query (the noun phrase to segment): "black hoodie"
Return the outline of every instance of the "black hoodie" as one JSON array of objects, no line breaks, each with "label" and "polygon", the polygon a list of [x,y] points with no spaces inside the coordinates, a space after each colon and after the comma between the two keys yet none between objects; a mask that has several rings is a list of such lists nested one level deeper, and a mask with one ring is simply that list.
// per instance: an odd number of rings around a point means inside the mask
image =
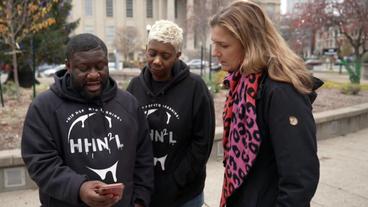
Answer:
[{"label": "black hoodie", "polygon": [[122,200],[115,206],[134,206],[135,201],[143,202],[147,206],[149,205],[151,193],[153,189],[153,168],[152,145],[149,139],[147,120],[139,107],[135,98],[128,93],[118,89],[114,80],[109,79],[107,86],[98,100],[92,100],[88,101],[80,96],[79,93],[68,87],[70,76],[64,69],[56,74],[54,83],[49,90],[39,95],[30,106],[24,124],[21,148],[24,161],[32,178],[39,187],[40,199],[42,206],[84,206],[79,197],[79,190],[82,183],[88,180],[100,180],[106,183],[123,182],[125,186]]},{"label": "black hoodie", "polygon": [[138,100],[147,117],[149,123],[151,139],[153,143],[155,164],[155,190],[152,199],[151,207],[172,207],[179,206],[202,192],[203,190],[205,178],[205,166],[211,151],[214,136],[215,122],[213,100],[208,90],[206,85],[200,76],[190,73],[188,67],[180,60],[175,63],[171,71],[173,78],[154,94],[152,88],[152,76],[147,66],[143,68],[141,74],[130,82],[128,89]]}]

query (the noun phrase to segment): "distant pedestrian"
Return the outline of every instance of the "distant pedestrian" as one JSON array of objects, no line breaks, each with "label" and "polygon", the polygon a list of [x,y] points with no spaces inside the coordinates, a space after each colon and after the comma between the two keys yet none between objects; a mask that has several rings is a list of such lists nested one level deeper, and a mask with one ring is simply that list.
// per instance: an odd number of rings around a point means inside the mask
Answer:
[{"label": "distant pedestrian", "polygon": [[128,89],[138,100],[148,119],[154,155],[155,169],[155,188],[152,198],[151,207],[203,207],[203,191],[206,175],[206,164],[212,148],[215,125],[215,120],[213,100],[207,87],[201,77],[190,72],[188,66],[180,58],[183,41],[182,29],[172,22],[165,20],[160,20],[153,25],[149,33],[146,52],[147,64],[142,70],[141,74],[130,82]]},{"label": "distant pedestrian", "polygon": [[211,31],[211,37],[214,45],[213,55],[217,57],[225,71],[230,72],[223,83],[229,88],[224,110],[224,133],[223,137],[225,173],[221,201],[221,206],[236,207],[266,207],[277,206],[304,207],[308,206],[316,190],[319,178],[319,161],[317,155],[316,128],[312,112],[311,104],[316,97],[314,90],[322,84],[319,80],[313,78],[305,67],[303,60],[290,50],[265,13],[258,5],[249,1],[237,1],[215,15],[210,21]]},{"label": "distant pedestrian", "polygon": [[[116,82],[109,76],[107,48],[103,41],[91,34],[81,34],[73,37],[68,43],[66,53],[66,70],[58,71],[55,76],[55,82],[50,89],[36,97],[30,106],[25,120],[21,144],[22,156],[31,177],[39,187],[41,205],[47,207],[66,207],[77,206],[108,207],[112,206],[127,207],[148,207],[153,187],[153,164],[152,145],[149,138],[147,121],[135,98],[130,94],[117,88]],[[101,189],[112,187],[108,184],[123,183],[125,186],[124,190],[118,185],[112,193],[107,193]]]}]

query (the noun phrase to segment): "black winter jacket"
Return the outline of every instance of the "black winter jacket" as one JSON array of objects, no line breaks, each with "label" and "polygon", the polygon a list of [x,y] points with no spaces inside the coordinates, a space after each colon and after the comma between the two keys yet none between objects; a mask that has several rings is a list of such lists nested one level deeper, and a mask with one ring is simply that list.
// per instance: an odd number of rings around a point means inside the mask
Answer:
[{"label": "black winter jacket", "polygon": [[200,76],[190,73],[187,65],[179,59],[175,64],[172,70],[173,78],[155,94],[152,89],[152,76],[147,66],[143,69],[141,74],[130,82],[128,89],[138,100],[147,117],[149,123],[151,138],[153,144],[155,164],[155,189],[152,198],[151,206],[156,207],[172,207],[179,206],[197,195],[203,191],[206,174],[206,170],[205,166],[211,151],[214,136],[215,120],[213,100],[208,90],[206,85]]},{"label": "black winter jacket", "polygon": [[79,197],[79,190],[82,183],[88,180],[100,180],[106,183],[123,182],[125,186],[123,198],[116,206],[123,207],[133,206],[136,199],[148,206],[153,188],[153,164],[152,145],[149,138],[147,121],[135,98],[128,93],[117,89],[116,83],[110,78],[108,86],[103,92],[100,99],[93,102],[87,102],[75,91],[68,86],[70,77],[65,70],[57,73],[54,83],[49,90],[39,95],[32,103],[29,108],[24,125],[21,147],[23,158],[30,175],[39,187],[40,199],[42,206],[58,207],[63,206],[84,206]]},{"label": "black winter jacket", "polygon": [[[262,141],[259,152],[253,166],[242,185],[234,193],[228,200],[228,207],[306,207],[310,206],[310,202],[316,190],[319,179],[319,161],[317,155],[316,128],[312,112],[312,104],[316,97],[315,91],[308,95],[303,95],[299,93],[290,84],[273,81],[265,75],[260,86],[256,101],[257,113],[257,123],[260,128]],[[323,84],[320,80],[315,79],[315,89],[319,87]]]}]

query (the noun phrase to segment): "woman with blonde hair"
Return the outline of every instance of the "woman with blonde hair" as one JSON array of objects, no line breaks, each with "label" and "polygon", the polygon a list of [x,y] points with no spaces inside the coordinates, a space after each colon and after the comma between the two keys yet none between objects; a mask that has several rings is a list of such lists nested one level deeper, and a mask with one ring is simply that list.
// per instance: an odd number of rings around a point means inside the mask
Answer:
[{"label": "woman with blonde hair", "polygon": [[223,137],[225,170],[221,202],[221,206],[248,207],[290,206],[294,207],[308,206],[316,190],[319,178],[319,161],[317,155],[316,128],[312,112],[312,103],[316,97],[314,90],[323,84],[320,80],[313,78],[311,74],[306,68],[302,59],[297,56],[287,45],[263,10],[255,3],[248,1],[237,1],[215,15],[210,21],[211,31],[211,38],[214,44],[213,55],[218,58],[223,68],[229,75],[225,78],[224,83],[229,89],[224,108],[224,132]]}]

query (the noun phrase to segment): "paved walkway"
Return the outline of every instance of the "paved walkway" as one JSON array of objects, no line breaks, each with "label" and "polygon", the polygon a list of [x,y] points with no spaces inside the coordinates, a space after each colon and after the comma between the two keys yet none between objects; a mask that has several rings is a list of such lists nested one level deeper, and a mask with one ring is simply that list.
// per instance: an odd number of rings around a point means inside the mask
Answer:
[{"label": "paved walkway", "polygon": [[[330,80],[341,83],[350,83],[349,77],[347,73],[339,74],[338,72],[334,71],[314,71],[313,74],[314,76],[323,80]],[[360,83],[363,84],[368,84],[368,80],[365,79],[364,80],[362,76]]]},{"label": "paved walkway", "polygon": [[[321,162],[321,174],[318,189],[312,201],[312,207],[368,207],[368,202],[368,128],[345,136],[318,141],[320,164]],[[221,160],[209,160],[208,167],[205,191],[205,200],[206,206],[213,207],[217,207],[219,204],[223,173],[222,163]],[[25,190],[12,192],[0,193],[0,206],[13,207],[28,207],[39,206],[37,190]]]},{"label": "paved walkway", "polygon": [[[368,132],[368,128],[357,132],[339,137],[322,140],[318,142],[318,152],[320,160],[320,180],[317,191],[312,201],[311,207],[368,207]],[[208,177],[206,181],[205,197],[206,206],[215,207],[219,206],[219,201],[221,190],[223,169],[221,161],[210,161],[208,165]]]}]

